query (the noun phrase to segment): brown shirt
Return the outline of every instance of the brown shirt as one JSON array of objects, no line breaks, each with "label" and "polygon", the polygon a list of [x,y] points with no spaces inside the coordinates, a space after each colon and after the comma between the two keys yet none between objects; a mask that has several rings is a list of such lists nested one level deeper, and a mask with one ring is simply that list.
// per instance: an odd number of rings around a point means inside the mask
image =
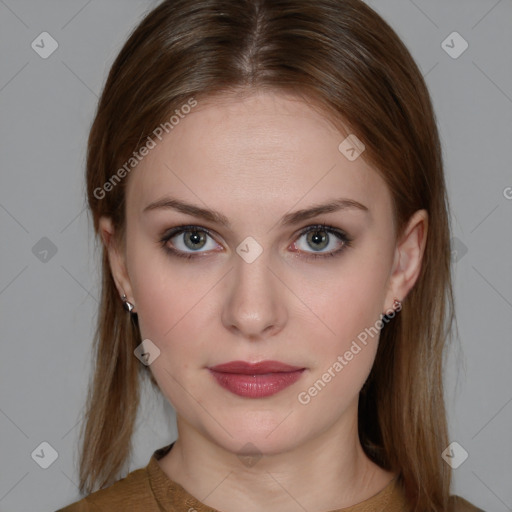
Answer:
[{"label": "brown shirt", "polygon": [[[135,470],[109,487],[95,492],[81,500],[56,512],[114,512],[118,511],[143,512],[219,512],[214,509],[203,504],[191,495],[179,484],[171,480],[156,461],[162,457],[172,448],[171,444],[155,451],[146,467]],[[408,512],[403,491],[396,478],[383,488],[380,492],[358,504],[332,512]],[[458,496],[451,496],[451,503],[454,507],[449,512],[484,512]]]}]

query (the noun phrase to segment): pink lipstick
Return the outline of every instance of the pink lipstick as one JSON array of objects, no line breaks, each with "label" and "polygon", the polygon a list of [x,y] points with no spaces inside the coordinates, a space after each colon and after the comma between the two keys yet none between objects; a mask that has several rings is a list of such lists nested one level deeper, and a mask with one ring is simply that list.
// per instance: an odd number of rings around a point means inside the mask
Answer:
[{"label": "pink lipstick", "polygon": [[221,364],[208,368],[220,386],[239,396],[250,398],[261,398],[273,395],[296,382],[301,376],[305,368],[292,366],[276,361],[264,361],[257,363],[250,363],[242,361],[232,361],[232,362]]}]

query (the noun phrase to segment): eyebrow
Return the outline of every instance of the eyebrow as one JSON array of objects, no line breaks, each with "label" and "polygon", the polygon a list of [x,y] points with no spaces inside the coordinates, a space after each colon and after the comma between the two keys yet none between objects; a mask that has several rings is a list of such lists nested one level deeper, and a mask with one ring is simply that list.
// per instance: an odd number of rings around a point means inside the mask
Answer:
[{"label": "eyebrow", "polygon": [[[364,212],[369,213],[369,209],[364,205],[354,200],[345,198],[339,198],[331,201],[327,203],[314,205],[306,209],[303,209],[284,215],[279,223],[282,227],[296,224],[322,214],[345,210],[358,210]],[[165,197],[147,205],[143,210],[144,213],[160,209],[170,209],[219,224],[230,229],[230,223],[226,216],[217,211],[196,206],[171,197]]]}]

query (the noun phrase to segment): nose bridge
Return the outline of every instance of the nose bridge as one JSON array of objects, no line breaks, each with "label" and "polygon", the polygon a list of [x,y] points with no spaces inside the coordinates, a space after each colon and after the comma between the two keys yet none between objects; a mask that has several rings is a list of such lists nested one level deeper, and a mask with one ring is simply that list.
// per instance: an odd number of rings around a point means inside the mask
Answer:
[{"label": "nose bridge", "polygon": [[270,251],[258,250],[253,241],[247,240],[238,245],[233,271],[230,278],[229,295],[225,303],[223,314],[223,320],[225,327],[251,339],[264,337],[283,328],[286,317],[286,311],[279,288],[280,284],[269,268],[272,264]]}]

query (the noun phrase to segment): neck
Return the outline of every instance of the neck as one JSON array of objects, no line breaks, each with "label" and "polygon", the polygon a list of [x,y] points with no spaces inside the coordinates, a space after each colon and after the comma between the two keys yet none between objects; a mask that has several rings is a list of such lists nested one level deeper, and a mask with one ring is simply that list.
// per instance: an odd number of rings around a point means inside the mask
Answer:
[{"label": "neck", "polygon": [[313,512],[346,508],[372,497],[385,487],[395,475],[380,468],[367,457],[360,445],[357,428],[357,414],[351,414],[352,421],[342,422],[330,431],[325,432],[283,453],[245,458],[225,449],[178,417],[178,439],[169,453],[158,462],[169,478],[181,485],[198,500],[208,506],[224,512],[275,510],[282,512],[295,512],[301,509]]}]

